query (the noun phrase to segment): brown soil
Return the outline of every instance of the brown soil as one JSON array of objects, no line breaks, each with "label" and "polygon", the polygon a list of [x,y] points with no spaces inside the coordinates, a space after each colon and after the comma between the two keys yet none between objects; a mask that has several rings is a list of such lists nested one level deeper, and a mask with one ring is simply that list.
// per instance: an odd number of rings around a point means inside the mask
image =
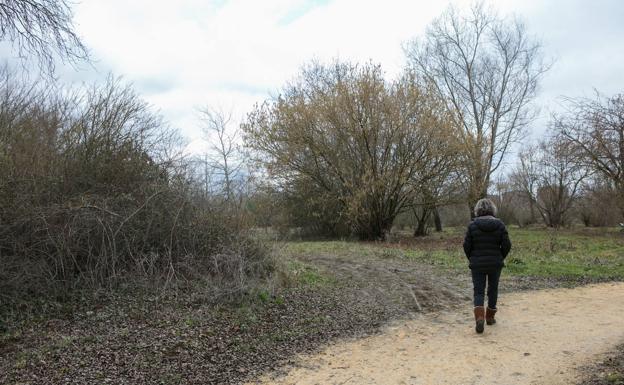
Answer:
[{"label": "brown soil", "polygon": [[[85,384],[90,383],[141,384],[237,384],[252,380],[267,373],[285,374],[297,355],[315,356],[328,344],[344,345],[345,339],[350,341],[404,325],[405,342],[415,346],[414,336],[438,335],[456,339],[452,333],[470,335],[470,312],[471,284],[468,270],[461,274],[442,272],[422,262],[398,257],[395,252],[365,257],[354,244],[354,251],[336,255],[319,253],[295,256],[306,264],[327,272],[331,282],[278,289],[268,297],[254,292],[240,304],[215,305],[206,301],[201,292],[177,292],[168,297],[116,297],[97,306],[70,307],[68,314],[44,317],[39,321],[9,324],[8,333],[0,333],[0,384]],[[518,307],[507,304],[514,296],[505,291],[558,287],[585,283],[576,281],[564,282],[546,278],[510,277],[503,273],[501,285],[502,294],[501,323],[497,328],[504,331],[512,321],[510,313]],[[383,327],[396,318],[405,320],[393,328]],[[357,383],[361,381],[355,376],[341,379]],[[530,298],[536,293],[529,291],[518,295]],[[413,358],[420,352],[406,351]],[[615,302],[610,309],[622,308]],[[360,350],[360,356],[366,355],[366,350]],[[409,332],[410,327],[419,331]]]},{"label": "brown soil", "polygon": [[505,294],[501,297],[497,325],[487,327],[483,335],[475,334],[469,302],[462,311],[448,311],[423,315],[414,320],[401,322],[390,326],[380,335],[336,344],[315,355],[299,357],[298,364],[285,376],[277,378],[265,377],[262,383],[293,384],[569,384],[582,380],[582,368],[624,341],[624,283],[606,283],[570,289],[556,289]]},{"label": "brown soil", "polygon": [[381,259],[354,254],[345,256],[317,255],[300,258],[317,269],[326,270],[332,282],[279,289],[272,295],[249,294],[253,297],[239,304],[216,305],[205,302],[201,295],[181,292],[170,298],[119,298],[96,308],[74,309],[67,316],[34,322],[11,328],[7,335],[0,334],[0,384],[88,384],[93,383],[138,384],[238,384],[258,377],[270,371],[280,371],[296,354],[317,352],[331,341],[376,333],[390,320],[408,317],[414,314],[455,307],[469,299],[469,284],[467,275],[456,281],[441,276],[422,263],[390,257]]},{"label": "brown soil", "polygon": [[612,351],[605,354],[598,362],[590,364],[583,370],[585,374],[579,383],[585,385],[624,385],[624,343]]}]

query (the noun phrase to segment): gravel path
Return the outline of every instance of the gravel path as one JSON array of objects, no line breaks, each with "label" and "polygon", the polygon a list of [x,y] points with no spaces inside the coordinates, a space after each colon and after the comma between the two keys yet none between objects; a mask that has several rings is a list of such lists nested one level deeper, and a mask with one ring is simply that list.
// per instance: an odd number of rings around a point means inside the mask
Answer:
[{"label": "gravel path", "polygon": [[551,384],[568,384],[578,382],[582,377],[581,368],[624,341],[624,283],[605,283],[569,289],[555,289],[504,294],[500,300],[497,325],[487,327],[483,336],[474,333],[470,304],[460,311],[455,310],[423,315],[416,319],[391,325],[380,335],[336,344],[313,356],[302,356],[298,365],[285,376],[276,378],[266,377],[260,382],[283,384]]}]

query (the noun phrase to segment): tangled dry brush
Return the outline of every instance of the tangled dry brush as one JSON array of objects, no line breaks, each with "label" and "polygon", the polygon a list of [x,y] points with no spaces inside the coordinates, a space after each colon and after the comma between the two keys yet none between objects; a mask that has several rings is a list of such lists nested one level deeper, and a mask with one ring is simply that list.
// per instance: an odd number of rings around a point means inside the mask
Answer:
[{"label": "tangled dry brush", "polygon": [[27,82],[4,68],[0,81],[0,266],[0,302],[9,309],[25,298],[64,297],[81,288],[107,288],[139,282],[171,285],[201,279],[230,293],[240,290],[249,278],[266,274],[271,269],[265,251],[247,236],[244,221],[233,206],[218,197],[205,195],[192,181],[188,164],[180,154],[179,138],[130,88],[111,78],[105,85],[83,90],[61,90],[52,85],[41,86]]}]

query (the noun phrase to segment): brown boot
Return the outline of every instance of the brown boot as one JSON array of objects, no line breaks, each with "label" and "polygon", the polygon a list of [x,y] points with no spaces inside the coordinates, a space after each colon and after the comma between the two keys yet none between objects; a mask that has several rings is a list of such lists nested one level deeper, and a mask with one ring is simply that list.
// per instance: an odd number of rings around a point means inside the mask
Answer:
[{"label": "brown boot", "polygon": [[483,333],[484,329],[485,317],[485,307],[483,306],[478,306],[474,307],[474,312],[476,324],[476,329],[475,329],[477,333]]},{"label": "brown boot", "polygon": [[497,309],[492,309],[488,307],[487,307],[485,317],[487,325],[492,325],[496,323],[495,316]]}]

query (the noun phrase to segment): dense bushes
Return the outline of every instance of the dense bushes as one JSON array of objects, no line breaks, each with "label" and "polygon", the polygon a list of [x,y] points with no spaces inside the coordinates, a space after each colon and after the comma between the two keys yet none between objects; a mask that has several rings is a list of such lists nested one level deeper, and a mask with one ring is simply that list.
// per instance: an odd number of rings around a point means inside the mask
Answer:
[{"label": "dense bushes", "polygon": [[0,265],[0,300],[9,305],[26,295],[65,295],[77,288],[112,287],[123,281],[179,282],[184,279],[201,277],[236,290],[244,286],[250,276],[262,275],[270,269],[264,250],[248,239],[242,218],[232,213],[233,208],[199,193],[188,177],[187,166],[180,154],[179,138],[130,88],[111,78],[104,86],[70,92],[18,81],[5,68],[0,81]]},{"label": "dense bushes", "polygon": [[411,74],[406,74],[393,81],[387,81],[380,67],[372,64],[359,65],[337,62],[331,65],[313,64],[303,70],[300,77],[286,87],[278,98],[267,102],[250,113],[244,126],[247,145],[257,153],[258,158],[266,168],[274,186],[280,191],[295,210],[289,212],[293,218],[291,224],[305,226],[317,233],[337,236],[350,232],[362,239],[383,239],[390,230],[396,216],[410,206],[437,175],[446,173],[455,147],[453,132],[454,128],[442,102],[426,84],[420,84]]}]

